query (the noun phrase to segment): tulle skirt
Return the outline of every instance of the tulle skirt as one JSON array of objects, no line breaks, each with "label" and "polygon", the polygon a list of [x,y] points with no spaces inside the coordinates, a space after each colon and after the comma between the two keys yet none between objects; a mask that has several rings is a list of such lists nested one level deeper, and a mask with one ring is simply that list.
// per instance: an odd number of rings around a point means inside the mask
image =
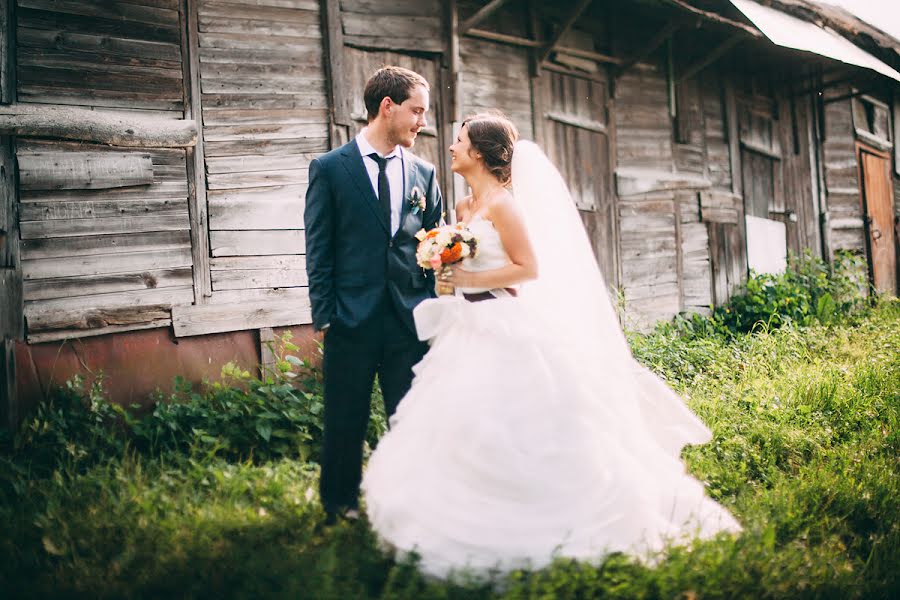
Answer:
[{"label": "tulle skirt", "polygon": [[585,362],[547,323],[536,320],[519,299],[508,297],[474,304],[452,296],[422,302],[414,313],[420,338],[430,340],[431,349],[415,369],[415,380],[391,421],[391,427],[369,460],[363,481],[366,511],[378,537],[402,553],[415,552],[425,573],[443,578],[460,570],[477,575],[523,568],[541,569],[558,556],[599,562],[612,551],[646,555],[669,543],[741,529],[728,511],[705,495],[703,484],[687,474],[678,455],[684,445],[708,442],[711,433],[667,386],[628,355],[599,364]]}]

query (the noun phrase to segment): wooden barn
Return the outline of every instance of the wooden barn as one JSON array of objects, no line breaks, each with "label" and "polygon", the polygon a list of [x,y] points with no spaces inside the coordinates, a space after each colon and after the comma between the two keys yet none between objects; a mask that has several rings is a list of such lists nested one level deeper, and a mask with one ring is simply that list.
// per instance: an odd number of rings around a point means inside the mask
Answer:
[{"label": "wooden barn", "polygon": [[900,42],[845,12],[800,0],[122,0],[0,0],[0,334],[0,416],[10,424],[51,385],[78,373],[103,374],[115,400],[137,403],[157,387],[167,389],[176,373],[198,382],[232,359],[248,368],[270,360],[266,344],[282,327],[293,327],[312,349],[304,254],[303,207],[309,160],[349,139],[366,122],[360,89],[371,71],[386,63],[414,68],[433,83],[428,127],[420,134],[415,151],[438,166],[448,203],[466,193],[460,180],[449,173],[447,148],[464,114],[499,107],[516,122],[523,136],[541,143],[566,177],[610,286],[619,290],[628,324],[640,328],[683,311],[704,311],[727,300],[751,270],[782,269],[786,253],[808,250],[822,257],[846,248],[867,256],[872,286],[885,293],[897,292],[897,218],[900,208]]}]

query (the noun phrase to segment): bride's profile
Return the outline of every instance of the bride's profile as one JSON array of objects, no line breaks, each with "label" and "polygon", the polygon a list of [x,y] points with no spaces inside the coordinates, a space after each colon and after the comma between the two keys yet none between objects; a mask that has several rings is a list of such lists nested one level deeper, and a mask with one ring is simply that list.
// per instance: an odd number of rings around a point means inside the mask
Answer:
[{"label": "bride's profile", "polygon": [[416,552],[423,572],[443,578],[461,570],[477,575],[523,568],[541,569],[558,556],[597,562],[612,551],[641,555],[662,549],[669,542],[740,531],[740,526],[726,509],[705,495],[703,484],[687,474],[679,455],[684,445],[708,442],[711,432],[658,377],[637,363],[631,355],[577,211],[560,174],[536,144],[518,140],[515,126],[502,115],[490,113],[467,118],[451,148],[452,170],[465,178],[473,194],[457,205],[457,215],[479,239],[477,255],[448,270],[444,282],[454,285],[457,293],[422,302],[414,311],[418,336],[430,342],[430,350],[414,370],[415,380],[391,421],[391,427],[370,458],[362,486],[369,521],[379,537],[402,553]]}]

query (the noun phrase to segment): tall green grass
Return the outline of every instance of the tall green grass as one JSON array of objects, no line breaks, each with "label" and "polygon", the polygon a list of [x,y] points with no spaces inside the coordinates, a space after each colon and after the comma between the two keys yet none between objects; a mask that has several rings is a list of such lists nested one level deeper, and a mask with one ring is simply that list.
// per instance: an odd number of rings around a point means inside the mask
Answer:
[{"label": "tall green grass", "polygon": [[[828,325],[759,327],[751,334],[712,332],[701,336],[670,325],[630,339],[636,357],[667,379],[714,432],[713,441],[683,453],[690,472],[708,484],[708,494],[728,506],[745,526],[744,534],[671,549],[652,567],[618,554],[598,566],[561,561],[539,572],[518,572],[491,583],[447,583],[424,579],[410,562],[397,562],[381,550],[365,522],[325,528],[316,495],[317,467],[297,453],[261,459],[254,453],[242,457],[205,442],[155,452],[119,436],[109,440],[83,422],[78,436],[47,417],[43,422],[60,436],[44,454],[9,450],[0,461],[0,591],[12,598],[82,597],[87,598],[504,598],[508,599],[617,598],[894,598],[900,592],[900,301],[886,301],[875,308]],[[102,398],[94,398],[94,414],[105,414]]]}]

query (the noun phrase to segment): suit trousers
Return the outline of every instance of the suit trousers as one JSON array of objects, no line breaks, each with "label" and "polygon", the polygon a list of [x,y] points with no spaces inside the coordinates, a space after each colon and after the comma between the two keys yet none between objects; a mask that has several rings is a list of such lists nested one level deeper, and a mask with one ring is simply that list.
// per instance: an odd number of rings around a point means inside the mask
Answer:
[{"label": "suit trousers", "polygon": [[357,508],[362,471],[363,444],[368,426],[374,380],[377,373],[382,392],[386,415],[390,417],[410,387],[413,377],[412,367],[420,361],[428,349],[428,344],[420,341],[401,319],[394,304],[386,292],[373,315],[358,327],[348,328],[334,322],[326,331],[324,349],[324,435],[320,483],[320,496],[325,511],[330,513],[349,508]]}]

